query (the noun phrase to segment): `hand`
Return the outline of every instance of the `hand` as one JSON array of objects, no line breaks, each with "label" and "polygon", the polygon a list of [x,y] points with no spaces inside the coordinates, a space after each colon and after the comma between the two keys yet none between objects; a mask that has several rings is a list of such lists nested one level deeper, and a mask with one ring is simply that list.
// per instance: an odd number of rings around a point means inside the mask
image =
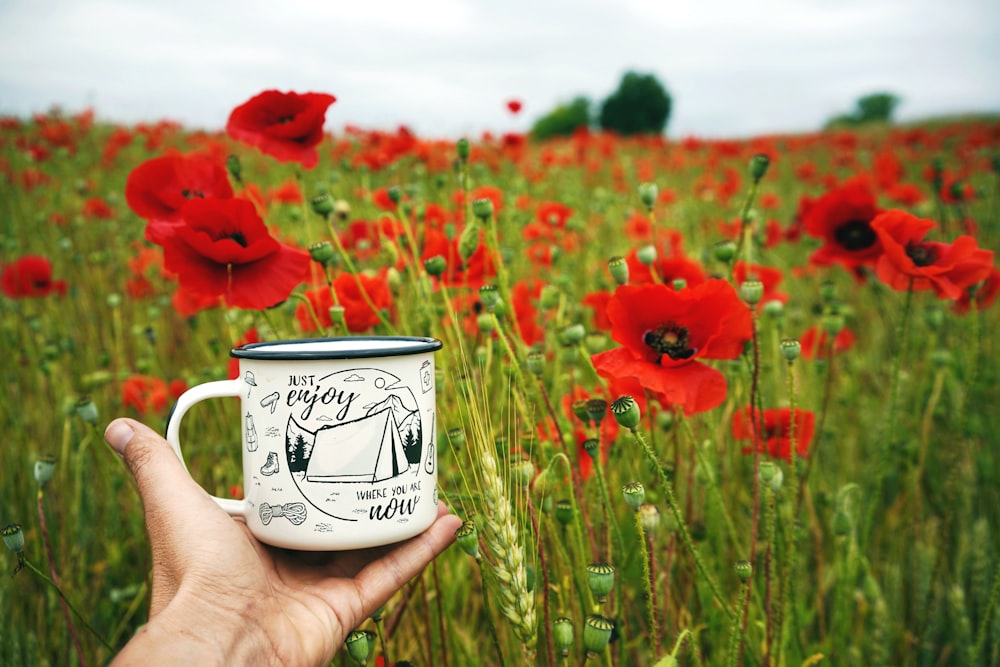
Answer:
[{"label": "hand", "polygon": [[104,438],[122,456],[135,478],[143,504],[152,553],[152,589],[149,621],[117,656],[114,664],[201,665],[211,664],[298,665],[328,664],[349,634],[451,543],[461,521],[440,504],[437,520],[426,532],[399,545],[346,552],[296,552],[264,545],[255,539],[241,520],[230,518],[190,476],[168,443],[153,430],[135,420],[117,419],[108,426]]}]

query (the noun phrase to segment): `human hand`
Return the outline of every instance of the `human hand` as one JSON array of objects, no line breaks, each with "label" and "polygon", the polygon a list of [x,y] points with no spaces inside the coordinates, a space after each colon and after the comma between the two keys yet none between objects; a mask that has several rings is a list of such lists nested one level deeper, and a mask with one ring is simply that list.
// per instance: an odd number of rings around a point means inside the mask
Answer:
[{"label": "human hand", "polygon": [[153,430],[132,419],[117,419],[105,431],[106,441],[121,455],[135,478],[143,504],[152,553],[152,594],[149,620],[115,659],[115,664],[200,665],[212,664],[297,665],[329,664],[347,635],[449,545],[461,521],[440,504],[437,521],[423,534],[397,545],[345,552],[297,552],[264,545],[253,537],[243,522],[228,516],[190,476],[168,443]]}]

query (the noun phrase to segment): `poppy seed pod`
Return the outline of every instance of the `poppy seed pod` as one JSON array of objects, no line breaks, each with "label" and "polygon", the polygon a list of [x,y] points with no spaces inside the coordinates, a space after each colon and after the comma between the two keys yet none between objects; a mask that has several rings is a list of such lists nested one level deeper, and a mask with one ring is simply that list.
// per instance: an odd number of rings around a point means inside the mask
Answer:
[{"label": "poppy seed pod", "polygon": [[564,658],[568,656],[571,649],[574,643],[574,629],[572,619],[561,615],[552,621],[552,637],[554,646]]},{"label": "poppy seed pod", "polygon": [[535,376],[539,376],[544,372],[545,364],[545,354],[539,351],[531,351],[526,356],[526,364],[530,372]]},{"label": "poppy seed pod", "polygon": [[16,523],[5,526],[0,532],[4,543],[8,549],[16,553],[23,552],[25,541],[21,525]]},{"label": "poppy seed pod", "polygon": [[493,284],[484,284],[479,289],[479,297],[482,304],[486,311],[492,313],[495,309],[499,300],[499,291],[497,285]]},{"label": "poppy seed pod", "polygon": [[488,198],[480,198],[474,200],[472,206],[473,214],[482,221],[487,221],[493,216],[494,210],[494,205],[492,200]]},{"label": "poppy seed pod", "polygon": [[749,168],[751,177],[755,183],[758,183],[764,176],[769,168],[770,160],[769,156],[762,153],[758,153],[751,158]]},{"label": "poppy seed pod", "polygon": [[655,246],[651,245],[646,245],[636,249],[636,257],[643,265],[650,266],[657,260],[657,252]]},{"label": "poppy seed pod", "polygon": [[557,520],[564,526],[568,525],[573,519],[574,513],[574,509],[571,501],[563,499],[557,502],[555,508],[555,515]]},{"label": "poppy seed pod", "polygon": [[43,486],[52,478],[56,463],[56,457],[50,454],[43,454],[37,458],[34,464],[33,472],[36,483],[41,487]]},{"label": "poppy seed pod", "polygon": [[753,568],[752,563],[748,560],[740,560],[735,563],[734,570],[741,581],[745,582],[751,578],[753,573]]},{"label": "poppy seed pod", "polygon": [[739,290],[741,298],[750,305],[753,306],[760,302],[761,298],[763,297],[764,287],[762,282],[758,280],[745,280],[740,285]]},{"label": "poppy seed pod", "polygon": [[309,247],[309,251],[311,259],[323,266],[329,266],[334,263],[336,256],[335,250],[329,241],[323,241],[314,244]]},{"label": "poppy seed pod", "polygon": [[717,243],[713,248],[713,254],[716,260],[721,262],[728,263],[735,257],[736,249],[736,244],[733,242],[728,240]]},{"label": "poppy seed pod", "polygon": [[467,554],[477,559],[481,558],[480,557],[478,538],[478,532],[474,522],[470,520],[466,520],[455,532],[456,542]]},{"label": "poppy seed pod", "polygon": [[366,665],[371,653],[373,642],[375,636],[373,632],[362,630],[355,630],[350,633],[345,641],[349,656],[360,665]]},{"label": "poppy seed pod", "polygon": [[627,285],[629,278],[629,270],[627,262],[624,257],[618,256],[608,259],[608,266],[609,272],[617,285]]},{"label": "poppy seed pod", "polygon": [[796,339],[789,338],[781,341],[780,344],[780,351],[783,357],[790,363],[796,360],[800,356],[801,350],[801,343]]},{"label": "poppy seed pod", "polygon": [[[659,510],[654,504],[646,503],[639,507],[638,512],[639,520],[644,532],[648,535],[655,534],[659,529],[661,521],[661,515]],[[671,532],[676,528],[672,523],[669,527]],[[672,519],[673,515],[669,515]]]},{"label": "poppy seed pod", "polygon": [[335,206],[332,197],[327,193],[322,193],[313,197],[310,202],[312,210],[317,214],[325,218],[329,217],[334,211]]},{"label": "poppy seed pod", "polygon": [[77,402],[75,408],[78,415],[85,422],[92,425],[96,425],[99,417],[97,408],[92,399],[88,397],[81,397]]},{"label": "poppy seed pod", "polygon": [[589,418],[592,420],[594,424],[599,426],[607,412],[608,404],[606,400],[598,398],[588,399],[586,404],[586,408]]},{"label": "poppy seed pod", "polygon": [[614,627],[614,623],[610,618],[595,614],[586,617],[583,632],[583,642],[588,656],[602,653],[609,643]]},{"label": "poppy seed pod", "polygon": [[425,260],[424,267],[428,274],[434,277],[440,277],[445,271],[447,267],[446,259],[440,255],[436,255]]},{"label": "poppy seed pod", "polygon": [[456,143],[456,152],[459,159],[462,163],[468,162],[471,150],[470,142],[465,138],[460,138]]},{"label": "poppy seed pod", "polygon": [[617,423],[622,427],[631,430],[637,427],[640,421],[641,416],[639,408],[637,403],[633,397],[629,395],[623,395],[611,403],[611,412]]},{"label": "poppy seed pod", "polygon": [[598,603],[604,603],[613,588],[615,580],[615,566],[606,562],[600,562],[598,563],[593,563],[587,566],[587,575],[588,585],[595,597]]},{"label": "poppy seed pod", "polygon": [[630,482],[622,485],[622,494],[627,504],[634,510],[638,510],[643,504],[645,497],[644,485],[640,482]]},{"label": "poppy seed pod", "polygon": [[581,324],[574,324],[567,327],[560,332],[559,337],[561,343],[566,346],[574,346],[580,344],[586,335],[586,328]]},{"label": "poppy seed pod", "polygon": [[644,205],[648,211],[651,211],[657,199],[658,193],[658,188],[656,184],[648,182],[644,182],[639,185],[638,189],[640,200]]}]

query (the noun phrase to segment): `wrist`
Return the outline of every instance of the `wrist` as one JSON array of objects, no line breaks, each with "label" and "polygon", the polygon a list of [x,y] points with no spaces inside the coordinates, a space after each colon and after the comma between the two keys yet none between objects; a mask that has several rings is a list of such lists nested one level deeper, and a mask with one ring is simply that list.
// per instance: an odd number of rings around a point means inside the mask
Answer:
[{"label": "wrist", "polygon": [[114,660],[114,665],[149,665],[151,658],[156,665],[187,667],[200,665],[273,664],[274,650],[256,621],[258,614],[252,599],[247,598],[242,606],[224,606],[215,601],[182,588],[164,609],[139,630]]}]

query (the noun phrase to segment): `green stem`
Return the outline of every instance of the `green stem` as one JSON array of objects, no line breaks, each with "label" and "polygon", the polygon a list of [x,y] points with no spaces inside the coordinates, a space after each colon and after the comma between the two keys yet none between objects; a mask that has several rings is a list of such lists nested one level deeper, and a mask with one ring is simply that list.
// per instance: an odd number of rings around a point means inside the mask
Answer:
[{"label": "green stem", "polygon": [[644,528],[639,513],[635,511],[634,516],[639,542],[643,552],[642,562],[646,604],[650,634],[654,658],[658,655],[660,644],[657,625],[657,617],[655,587],[652,576],[651,561],[653,557],[652,549],[647,547],[647,541]]},{"label": "green stem", "polygon": [[734,619],[734,612],[725,601],[717,584],[705,564],[690,535],[673,492],[673,486],[663,469],[662,465],[638,429],[633,428],[630,431],[634,439],[641,447],[645,456],[658,475],[667,503],[678,526],[682,541],[692,557],[698,571],[710,588],[713,596],[730,619]]},{"label": "green stem", "polygon": [[104,638],[97,630],[93,628],[83,615],[74,607],[57,584],[40,570],[26,558],[22,558],[22,564],[45,582],[51,586],[65,603],[72,613],[76,615],[87,629],[98,639],[105,648],[112,652],[116,651]]}]

